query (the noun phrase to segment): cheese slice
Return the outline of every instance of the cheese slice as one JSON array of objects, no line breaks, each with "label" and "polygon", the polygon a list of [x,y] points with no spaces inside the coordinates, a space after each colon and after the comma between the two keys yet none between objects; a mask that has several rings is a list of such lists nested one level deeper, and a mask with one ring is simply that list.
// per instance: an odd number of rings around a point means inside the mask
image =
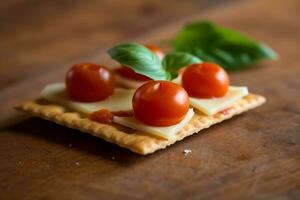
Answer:
[{"label": "cheese slice", "polygon": [[102,101],[89,103],[83,102],[74,101],[70,99],[65,91],[65,83],[55,83],[46,86],[42,91],[41,94],[42,97],[48,100],[65,106],[77,111],[85,114],[89,114],[95,111],[102,109],[107,109],[113,112],[116,111],[123,111],[132,110],[132,98],[134,94],[135,90],[133,89],[128,89],[116,88],[113,94],[106,99]]},{"label": "cheese slice", "polygon": [[180,73],[176,78],[171,81],[177,84],[181,85],[181,77],[182,77]]},{"label": "cheese slice", "polygon": [[131,79],[115,74],[116,79],[119,84],[125,87],[134,89],[139,87],[145,83],[147,81],[140,81]]},{"label": "cheese slice", "polygon": [[218,98],[196,98],[190,97],[190,105],[195,108],[203,112],[204,114],[209,115],[213,115],[220,111],[221,111],[229,107],[233,104],[238,100],[249,94],[247,87],[242,87],[230,86],[228,91],[226,95],[224,97]]},{"label": "cheese slice", "polygon": [[190,108],[184,118],[181,122],[175,125],[164,127],[159,127],[151,126],[143,124],[135,119],[134,117],[114,117],[113,120],[116,123],[137,130],[147,133],[151,134],[167,139],[172,139],[192,118],[194,114],[194,112],[192,108]]},{"label": "cheese slice", "polygon": [[[233,104],[238,100],[249,94],[247,87],[244,87],[230,86],[227,93],[224,97],[218,98],[198,98],[190,97],[190,105],[195,108],[207,115],[213,115],[220,111],[221,111],[229,107]],[[177,75],[179,76],[171,81],[178,84],[181,84],[181,75]]]}]

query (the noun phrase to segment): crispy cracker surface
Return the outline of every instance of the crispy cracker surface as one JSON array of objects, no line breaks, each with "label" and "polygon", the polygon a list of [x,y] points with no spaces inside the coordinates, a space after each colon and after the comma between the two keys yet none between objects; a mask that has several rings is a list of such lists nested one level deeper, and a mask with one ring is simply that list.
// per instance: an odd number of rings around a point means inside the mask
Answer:
[{"label": "crispy cracker surface", "polygon": [[37,101],[31,101],[25,102],[15,108],[19,110],[37,116],[64,126],[70,127],[103,139],[109,142],[114,143],[122,147],[129,149],[134,152],[144,155],[152,153],[160,149],[163,149],[177,141],[179,141],[186,137],[191,135],[222,121],[230,118],[236,115],[259,106],[265,102],[265,97],[253,94],[249,94],[249,95],[238,101],[232,106],[224,111],[216,114],[212,116],[208,116],[196,111],[194,116],[190,122],[179,132],[174,139],[170,140],[155,137],[142,132],[126,128],[119,125],[108,125],[94,122],[76,112],[69,112],[65,107],[54,104],[42,104]]}]

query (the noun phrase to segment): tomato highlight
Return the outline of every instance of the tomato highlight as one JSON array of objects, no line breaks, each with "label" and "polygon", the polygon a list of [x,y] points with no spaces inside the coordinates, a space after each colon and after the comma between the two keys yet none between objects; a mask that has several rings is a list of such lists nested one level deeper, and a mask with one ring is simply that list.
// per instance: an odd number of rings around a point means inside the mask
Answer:
[{"label": "tomato highlight", "polygon": [[193,64],[186,67],[182,73],[182,85],[183,87],[191,97],[202,98],[208,98],[221,97],[225,96],[228,91],[229,85],[229,77],[225,70],[216,64],[210,63],[204,62],[206,63]]},{"label": "tomato highlight", "polygon": [[112,94],[114,90],[114,79],[113,75],[108,68],[97,64],[87,63],[83,63],[81,64],[77,64],[71,67],[71,68],[67,73],[65,81],[66,86],[66,90],[71,99],[78,101],[85,102],[92,102],[104,100]]},{"label": "tomato highlight", "polygon": [[169,126],[177,124],[183,119],[188,111],[189,107],[189,99],[188,95],[184,89],[180,85],[167,81],[149,81],[137,89],[134,95],[132,100],[134,117],[138,120],[145,124],[153,126]]}]

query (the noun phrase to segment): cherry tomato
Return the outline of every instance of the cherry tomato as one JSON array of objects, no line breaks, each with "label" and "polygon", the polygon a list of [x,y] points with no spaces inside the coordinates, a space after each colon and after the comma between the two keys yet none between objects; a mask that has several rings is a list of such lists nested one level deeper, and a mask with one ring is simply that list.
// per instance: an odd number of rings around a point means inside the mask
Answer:
[{"label": "cherry tomato", "polygon": [[[152,79],[148,77],[141,74],[136,73],[133,69],[130,68],[125,66],[122,66],[116,69],[115,70],[116,73],[124,77],[126,77],[134,80],[141,81],[147,81]],[[164,57],[164,52],[159,48],[155,46],[151,45],[143,45],[147,48],[154,53],[161,59]]]},{"label": "cherry tomato", "polygon": [[77,101],[88,102],[100,101],[105,99],[113,93],[114,89],[114,81],[113,74],[105,67],[100,65],[89,63],[84,63],[80,64],[77,64],[71,67],[71,68],[67,73],[65,83],[66,81],[66,88],[68,95],[69,93],[70,98]]},{"label": "cherry tomato", "polygon": [[225,96],[227,92],[229,87],[229,79],[228,75],[225,70],[216,64],[205,62],[207,63],[193,64],[186,67],[182,74],[182,85],[189,95],[193,97],[202,98],[207,98],[220,97]]},{"label": "cherry tomato", "polygon": [[155,126],[167,126],[174,125],[180,122],[185,116],[189,108],[189,98],[186,92],[181,86],[171,82],[167,81],[149,81],[137,89],[133,97],[133,110],[135,118],[145,124]]},{"label": "cherry tomato", "polygon": [[145,44],[144,46],[150,50],[152,52],[158,56],[160,60],[161,59],[162,60],[164,56],[164,52],[159,48],[153,45]]},{"label": "cherry tomato", "polygon": [[126,77],[134,80],[141,81],[147,81],[152,79],[148,77],[141,74],[136,73],[133,69],[130,68],[125,66],[122,66],[116,69],[115,70],[116,73],[124,77]]}]

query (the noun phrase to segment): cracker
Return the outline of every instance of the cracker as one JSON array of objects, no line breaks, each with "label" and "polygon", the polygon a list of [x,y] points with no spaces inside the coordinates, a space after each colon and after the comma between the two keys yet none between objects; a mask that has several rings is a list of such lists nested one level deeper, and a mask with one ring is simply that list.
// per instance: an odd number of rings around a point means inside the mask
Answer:
[{"label": "cracker", "polygon": [[25,102],[15,108],[19,110],[45,119],[67,127],[73,128],[100,138],[128,149],[136,153],[144,155],[152,153],[160,149],[163,149],[172,144],[183,139],[184,138],[191,135],[222,121],[230,118],[236,115],[259,106],[265,102],[265,97],[253,94],[249,94],[249,95],[238,101],[232,106],[224,111],[211,116],[204,115],[194,109],[195,110],[195,114],[191,121],[171,140],[167,140],[162,138],[158,138],[151,135],[114,124],[110,125],[94,122],[76,112],[70,112],[65,107],[55,104],[42,104],[37,101],[31,101]]}]

